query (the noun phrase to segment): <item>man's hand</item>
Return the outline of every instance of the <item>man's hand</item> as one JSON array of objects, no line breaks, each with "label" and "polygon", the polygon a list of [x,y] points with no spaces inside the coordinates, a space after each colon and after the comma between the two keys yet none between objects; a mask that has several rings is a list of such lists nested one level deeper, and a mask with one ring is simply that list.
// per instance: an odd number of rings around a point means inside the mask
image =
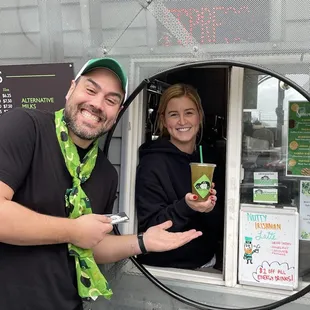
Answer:
[{"label": "man's hand", "polygon": [[112,231],[113,227],[110,223],[111,219],[103,215],[93,214],[88,214],[80,217],[76,219],[72,220],[73,222],[72,228],[70,232],[70,238],[69,242],[80,248],[88,249],[92,248],[98,244],[108,233]]},{"label": "man's hand", "polygon": [[188,206],[192,209],[198,212],[205,213],[212,211],[216,203],[217,198],[216,195],[216,191],[214,188],[214,183],[212,183],[212,188],[210,191],[210,195],[206,201],[195,201],[199,198],[197,196],[191,193],[187,193],[185,197],[185,201]]},{"label": "man's hand", "polygon": [[151,227],[143,234],[143,238],[146,249],[149,252],[162,252],[172,250],[180,247],[184,245],[194,239],[202,235],[202,231],[197,231],[194,229],[188,231],[172,233],[165,231],[173,225],[172,221],[167,221],[163,223],[152,227]]}]

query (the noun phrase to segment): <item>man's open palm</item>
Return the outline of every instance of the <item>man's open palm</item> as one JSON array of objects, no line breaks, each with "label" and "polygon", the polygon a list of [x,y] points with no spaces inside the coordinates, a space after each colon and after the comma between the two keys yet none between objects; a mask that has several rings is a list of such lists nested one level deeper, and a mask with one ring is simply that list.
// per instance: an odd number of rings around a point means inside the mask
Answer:
[{"label": "man's open palm", "polygon": [[145,232],[143,237],[145,246],[148,252],[162,252],[172,250],[180,247],[194,239],[202,235],[202,231],[197,231],[193,229],[183,232],[169,232],[165,230],[169,229],[173,224],[170,220],[161,224],[151,227]]}]

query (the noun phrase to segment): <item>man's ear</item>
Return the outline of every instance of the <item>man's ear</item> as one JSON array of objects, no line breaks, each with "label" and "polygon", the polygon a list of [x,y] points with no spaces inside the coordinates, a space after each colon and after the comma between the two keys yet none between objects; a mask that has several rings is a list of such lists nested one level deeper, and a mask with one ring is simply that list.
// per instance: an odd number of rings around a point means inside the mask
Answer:
[{"label": "man's ear", "polygon": [[114,124],[115,124],[119,114],[123,109],[124,107],[123,103],[120,107],[114,120]]},{"label": "man's ear", "polygon": [[76,84],[75,80],[72,80],[71,83],[71,85],[65,97],[66,99],[67,101],[69,97],[70,97],[74,90],[76,86]]}]

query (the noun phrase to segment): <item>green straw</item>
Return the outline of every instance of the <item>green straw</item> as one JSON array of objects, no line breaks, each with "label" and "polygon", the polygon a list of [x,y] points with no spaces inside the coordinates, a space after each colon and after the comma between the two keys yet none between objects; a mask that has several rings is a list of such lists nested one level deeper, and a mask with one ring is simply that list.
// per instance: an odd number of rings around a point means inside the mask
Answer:
[{"label": "green straw", "polygon": [[200,144],[199,148],[200,152],[200,162],[203,163],[203,156],[202,151],[202,147]]}]

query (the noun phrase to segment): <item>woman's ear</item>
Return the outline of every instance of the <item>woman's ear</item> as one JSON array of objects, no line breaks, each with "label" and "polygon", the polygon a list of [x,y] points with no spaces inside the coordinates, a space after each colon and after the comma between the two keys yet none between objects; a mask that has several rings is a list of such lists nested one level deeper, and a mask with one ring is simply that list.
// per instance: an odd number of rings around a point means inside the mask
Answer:
[{"label": "woman's ear", "polygon": [[163,126],[164,128],[168,127],[166,125],[166,123],[165,119],[164,114],[160,114],[160,119]]}]

